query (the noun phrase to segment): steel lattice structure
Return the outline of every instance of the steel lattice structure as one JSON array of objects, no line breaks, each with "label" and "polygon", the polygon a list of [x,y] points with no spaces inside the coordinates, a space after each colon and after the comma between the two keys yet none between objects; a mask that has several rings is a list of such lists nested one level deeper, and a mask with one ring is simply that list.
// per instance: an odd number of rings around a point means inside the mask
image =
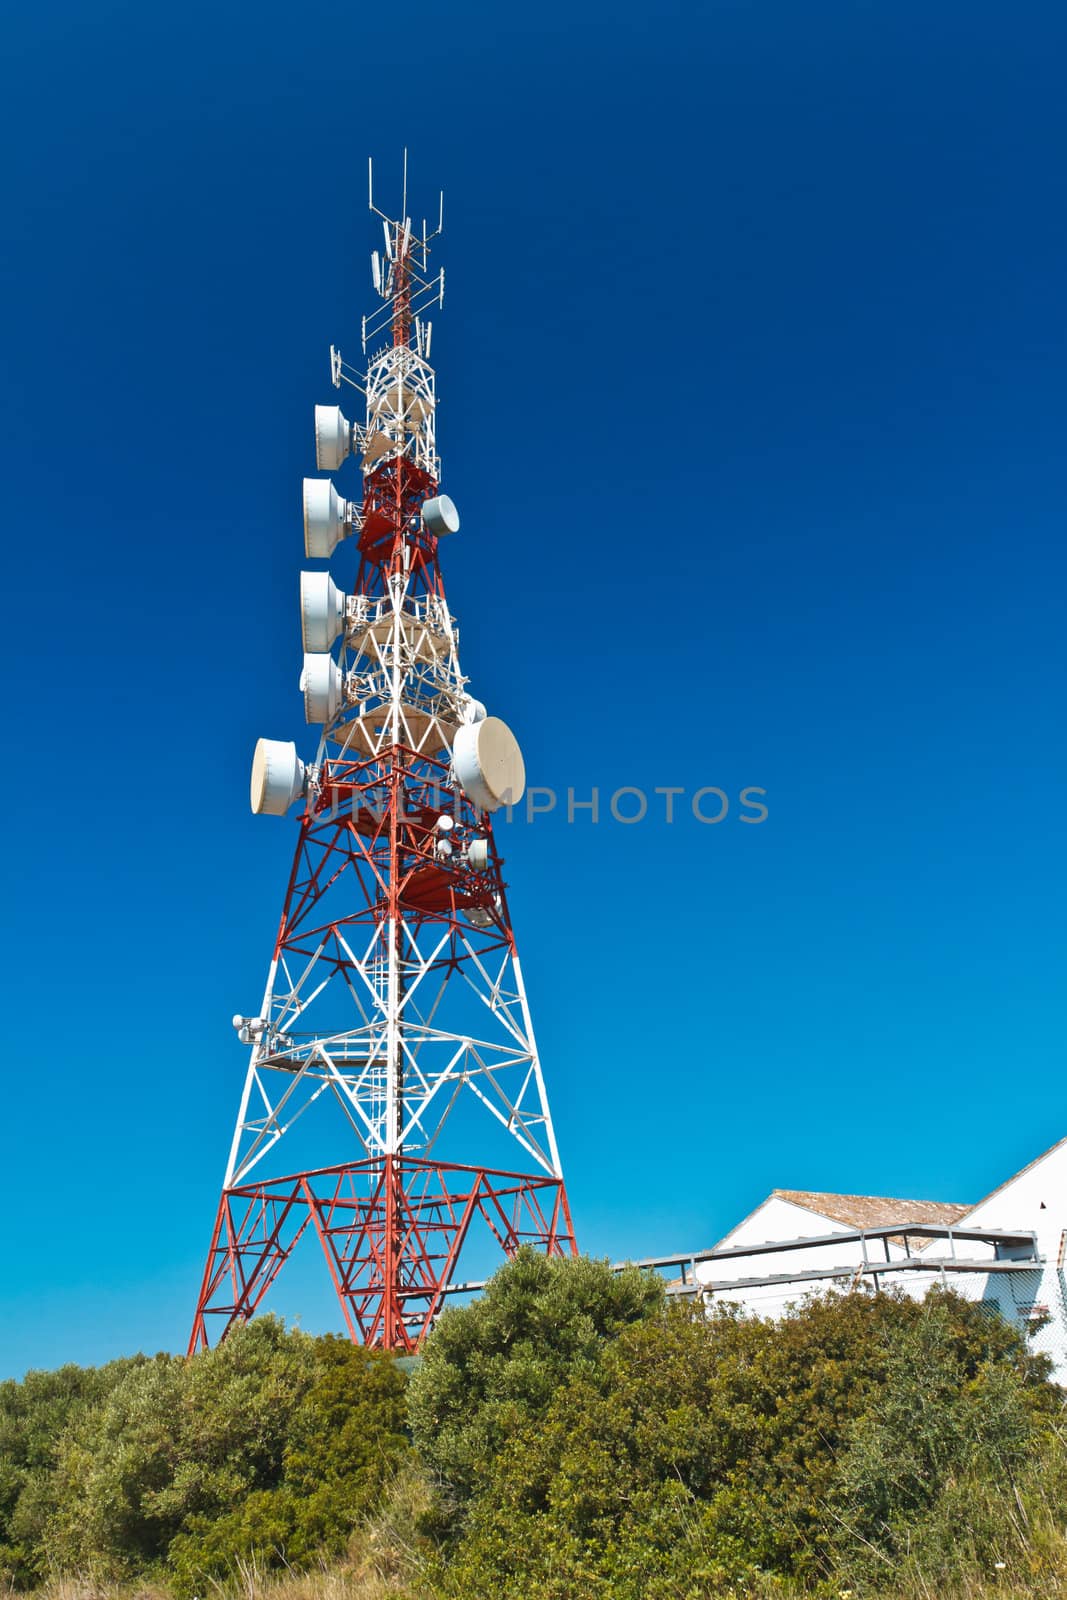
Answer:
[{"label": "steel lattice structure", "polygon": [[[338,466],[348,452],[362,455],[363,493],[359,502],[342,500],[321,480],[305,480],[307,554],[325,554],[315,507],[327,506],[327,544],[352,536],[359,564],[352,593],[344,596],[324,574],[304,574],[305,708],[322,730],[315,761],[304,767],[292,746],[269,745],[252,808],[280,812],[302,797],[299,834],[260,1012],[253,1018],[235,1018],[251,1054],[190,1340],[190,1352],[253,1315],[308,1228],[319,1240],[352,1339],[391,1349],[414,1349],[454,1287],[460,1252],[476,1225],[508,1255],[527,1241],[557,1255],[576,1249],[560,1160],[510,917],[500,857],[484,795],[465,793],[453,763],[456,737],[484,720],[485,709],[468,694],[438,563],[438,543],[452,503],[438,496],[435,383],[425,311],[443,298],[443,274],[426,275],[433,234],[379,213],[385,236],[385,260],[373,259],[381,306],[364,324],[364,352],[379,334],[387,339],[359,376],[331,349],[333,384],[350,383],[366,395],[366,422],[350,425],[335,407],[316,410],[318,465]],[[300,1155],[340,1154],[317,1165],[284,1158],[299,1145]]]}]

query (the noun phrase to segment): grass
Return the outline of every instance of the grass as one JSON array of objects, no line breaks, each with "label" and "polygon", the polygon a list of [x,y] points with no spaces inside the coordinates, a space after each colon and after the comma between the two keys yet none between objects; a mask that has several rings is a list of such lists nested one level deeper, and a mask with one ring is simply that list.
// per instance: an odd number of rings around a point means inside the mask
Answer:
[{"label": "grass", "polygon": [[[377,1569],[364,1558],[302,1572],[267,1572],[254,1561],[242,1562],[227,1582],[212,1582],[197,1600],[436,1600],[431,1590],[406,1576]],[[914,1572],[900,1585],[874,1589],[859,1581],[839,1580],[839,1586],[824,1590],[824,1600],[1036,1600],[1063,1600],[1067,1595],[1067,1572],[1050,1573],[1036,1584],[1033,1572],[1012,1572],[1007,1562],[1003,1569],[961,1578],[957,1584],[935,1583]],[[98,1583],[91,1579],[71,1577],[52,1580],[34,1600],[174,1600],[169,1590],[159,1585],[118,1586]],[[800,1600],[802,1592],[773,1579],[766,1587],[736,1591],[732,1600]],[[730,1595],[720,1593],[714,1600],[731,1600]]]}]

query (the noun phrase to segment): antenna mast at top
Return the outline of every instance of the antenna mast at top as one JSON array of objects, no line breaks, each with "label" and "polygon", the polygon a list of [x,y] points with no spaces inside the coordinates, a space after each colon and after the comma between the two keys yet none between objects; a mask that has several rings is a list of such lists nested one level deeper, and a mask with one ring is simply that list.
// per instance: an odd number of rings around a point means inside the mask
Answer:
[{"label": "antenna mast at top", "polygon": [[430,245],[443,232],[443,191],[440,195],[438,226],[430,233],[424,219],[421,234],[414,233],[407,211],[408,153],[404,150],[401,217],[393,218],[374,204],[373,159],[368,159],[368,208],[382,220],[385,240],[385,259],[382,272],[374,271],[374,287],[384,304],[364,320],[363,349],[389,326],[394,346],[411,345],[413,330],[433,307],[443,305],[444,269],[429,276]]}]

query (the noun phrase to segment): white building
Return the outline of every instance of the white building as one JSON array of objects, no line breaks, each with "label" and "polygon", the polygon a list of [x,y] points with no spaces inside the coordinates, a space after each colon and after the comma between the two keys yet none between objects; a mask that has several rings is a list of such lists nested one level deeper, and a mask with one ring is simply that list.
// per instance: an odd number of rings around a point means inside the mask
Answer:
[{"label": "white building", "polygon": [[1067,1242],[1067,1137],[975,1204],[776,1190],[710,1250],[687,1259],[679,1289],[696,1282],[706,1300],[737,1302],[756,1315],[777,1316],[807,1293],[830,1287],[847,1290],[865,1283],[880,1287],[898,1285],[919,1296],[937,1282],[994,1308],[1027,1333],[1033,1349],[1050,1355],[1058,1381],[1067,1385],[1067,1286],[1064,1267]]}]

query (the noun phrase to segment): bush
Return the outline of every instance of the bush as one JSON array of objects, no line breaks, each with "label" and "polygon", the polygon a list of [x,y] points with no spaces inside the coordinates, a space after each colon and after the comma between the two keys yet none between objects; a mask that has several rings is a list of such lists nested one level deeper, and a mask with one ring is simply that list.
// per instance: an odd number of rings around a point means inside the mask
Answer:
[{"label": "bush", "polygon": [[91,1568],[114,1578],[149,1572],[164,1562],[171,1542],[191,1518],[221,1516],[248,1494],[278,1485],[294,1412],[316,1377],[314,1342],[268,1318],[236,1329],[223,1344],[188,1361],[162,1356],[132,1369],[99,1404],[82,1414],[61,1440],[56,1473],[59,1509],[46,1531],[54,1564],[62,1569]]},{"label": "bush", "polygon": [[[318,1593],[330,1562],[345,1594],[434,1593],[438,1600],[690,1600],[840,1595],[979,1600],[983,1576],[1002,1574],[1005,1600],[1067,1592],[1067,1470],[1061,1393],[1002,1320],[948,1293],[924,1301],[863,1293],[809,1300],[777,1323],[665,1303],[660,1282],[585,1260],[548,1260],[525,1251],[498,1274],[479,1303],[444,1315],[407,1390],[398,1363],[335,1338],[313,1339],[264,1318],[189,1362],[166,1356],[31,1376],[0,1388],[0,1568],[22,1587],[78,1568],[91,1585],[157,1582],[184,1600],[238,1586],[272,1593],[271,1568],[315,1571],[290,1600]],[[419,1455],[406,1439],[407,1399]]]},{"label": "bush", "polygon": [[632,1269],[615,1275],[606,1264],[583,1258],[549,1258],[526,1247],[494,1276],[479,1302],[443,1313],[410,1385],[409,1416],[415,1445],[454,1503],[462,1505],[491,1470],[493,1459],[506,1438],[544,1414],[559,1386],[597,1368],[605,1344],[625,1326],[655,1315],[663,1305],[662,1282]]},{"label": "bush", "polygon": [[[604,1349],[601,1361],[559,1386],[541,1418],[516,1425],[487,1471],[439,1578],[444,1593],[470,1600],[565,1600],[584,1595],[639,1600],[719,1594],[775,1577],[815,1591],[832,1580],[846,1551],[886,1522],[882,1493],[897,1494],[898,1535],[948,1488],[955,1461],[992,1486],[1032,1449],[1054,1394],[1010,1330],[968,1302],[944,1295],[922,1305],[899,1297],[858,1295],[810,1301],[776,1325],[723,1312],[709,1318],[675,1306],[665,1319],[628,1328]],[[917,1454],[898,1482],[888,1473],[895,1441],[908,1433],[908,1418],[925,1405],[932,1409],[931,1438],[910,1441]],[[916,1483],[933,1462],[939,1469],[924,1500]],[[866,1506],[862,1525],[845,1526],[857,1503]],[[960,1385],[967,1400],[954,1410]],[[1002,1498],[1001,1527],[1010,1509]]]},{"label": "bush", "polygon": [[59,1511],[55,1474],[60,1443],[66,1431],[144,1361],[140,1357],[93,1369],[67,1365],[53,1372],[31,1371],[21,1383],[11,1380],[0,1383],[0,1581],[26,1586],[43,1580],[50,1567],[44,1533]]},{"label": "bush", "polygon": [[180,1592],[192,1592],[204,1579],[231,1571],[238,1560],[255,1552],[263,1565],[301,1565],[312,1559],[342,1556],[357,1525],[379,1507],[396,1472],[409,1453],[405,1432],[405,1379],[391,1357],[357,1348],[345,1340],[330,1337],[316,1342],[317,1377],[291,1415],[277,1484],[246,1495],[233,1509],[217,1516],[201,1515],[190,1520],[170,1544],[170,1559]]},{"label": "bush", "polygon": [[837,1473],[835,1549],[839,1566],[868,1582],[911,1568],[936,1583],[959,1578],[968,1567],[992,1571],[1006,1544],[1015,1542],[1020,1512],[1026,1520],[1021,1489],[1031,1481],[1030,1462],[1047,1460],[1040,1423],[1054,1402],[1053,1393],[1021,1348],[1002,1342],[1003,1323],[991,1324],[1000,1347],[978,1353],[959,1337],[958,1305],[935,1298],[916,1321],[897,1330],[887,1357],[885,1382],[851,1432]]},{"label": "bush", "polygon": [[171,1576],[183,1593],[255,1552],[262,1567],[342,1552],[358,1520],[377,1507],[399,1462],[407,1456],[403,1376],[390,1358],[365,1352],[338,1338],[312,1339],[265,1318],[237,1329],[217,1348],[187,1361],[164,1355],[86,1372],[71,1368],[0,1387],[0,1553],[10,1581],[28,1586],[52,1572],[87,1572],[112,1580]]}]

